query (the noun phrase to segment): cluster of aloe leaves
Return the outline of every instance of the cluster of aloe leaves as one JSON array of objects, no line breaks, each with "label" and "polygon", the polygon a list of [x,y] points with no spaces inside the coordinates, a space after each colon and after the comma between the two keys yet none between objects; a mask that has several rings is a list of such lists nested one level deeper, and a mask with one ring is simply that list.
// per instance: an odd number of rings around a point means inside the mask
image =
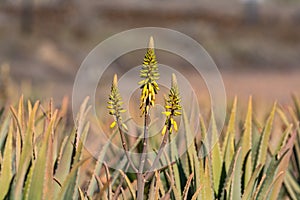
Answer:
[{"label": "cluster of aloe leaves", "polygon": [[[253,120],[251,98],[249,102],[247,114],[241,129],[237,128],[237,121],[241,120],[237,115],[237,98],[233,103],[224,134],[220,140],[207,143],[215,144],[208,156],[203,157],[198,153],[204,151],[206,147],[192,138],[192,133],[185,111],[183,117],[186,141],[195,140],[184,155],[164,169],[155,172],[155,176],[146,184],[145,195],[147,199],[277,199],[285,196],[296,199],[299,192],[299,129],[297,124],[299,115],[299,107],[296,103],[296,111],[293,117],[286,116],[283,109],[274,105],[262,128]],[[135,199],[136,177],[127,174],[122,170],[113,170],[108,168],[105,163],[90,161],[89,156],[84,155],[84,143],[88,133],[89,125],[85,118],[89,109],[87,99],[82,105],[72,130],[66,127],[66,119],[67,101],[64,100],[60,109],[54,109],[51,102],[46,110],[38,101],[33,104],[29,100],[25,109],[23,97],[21,98],[18,106],[2,109],[1,114],[0,141],[0,187],[0,199],[112,199],[114,193],[120,187],[120,195],[116,199]],[[278,144],[270,150],[269,140],[272,135],[273,120],[276,114],[280,117],[283,129],[279,137]],[[201,118],[200,122],[203,141],[207,133],[205,120]],[[212,140],[215,140],[218,134],[213,116],[212,117]],[[104,155],[109,145],[102,147],[99,157]],[[176,157],[176,144],[172,145],[172,156]],[[131,149],[136,147],[141,140],[139,138]],[[121,162],[126,168],[126,157]],[[111,139],[115,137],[116,131],[111,135]],[[86,176],[88,171],[93,172]],[[86,166],[84,162],[91,163]],[[290,117],[294,122],[289,122]]]},{"label": "cluster of aloe leaves", "polygon": [[[215,116],[212,112],[209,117],[204,118],[200,115],[200,138],[195,138],[188,116],[190,111],[182,109],[182,126],[184,126],[184,138],[188,149],[182,156],[178,155],[178,144],[171,142],[171,153],[163,155],[168,162],[168,166],[155,171],[154,176],[145,183],[144,198],[152,200],[163,199],[193,199],[212,199],[249,200],[282,199],[286,198],[297,199],[300,194],[300,130],[299,126],[300,114],[300,105],[294,96],[295,106],[286,108],[274,104],[264,122],[258,122],[254,115],[252,105],[252,99],[250,97],[245,117],[238,114],[237,98],[235,98],[228,113],[227,119],[222,133],[218,133]],[[71,125],[67,115],[68,101],[64,99],[59,109],[54,108],[52,100],[46,106],[38,101],[32,103],[29,99],[26,104],[22,96],[17,105],[3,108],[0,113],[0,199],[130,199],[136,199],[137,189],[137,174],[127,173],[128,166],[128,160],[125,154],[119,162],[120,170],[111,169],[101,161],[111,146],[109,142],[102,146],[98,158],[94,159],[84,147],[85,142],[89,132],[90,123],[87,117],[89,111],[88,98],[82,104],[73,125]],[[142,144],[142,136],[129,146],[129,150],[140,151],[138,147]],[[119,132],[115,130],[110,136],[109,140],[113,141]],[[210,131],[206,130],[208,121],[211,122]],[[270,140],[276,136],[276,142],[271,145]]]}]

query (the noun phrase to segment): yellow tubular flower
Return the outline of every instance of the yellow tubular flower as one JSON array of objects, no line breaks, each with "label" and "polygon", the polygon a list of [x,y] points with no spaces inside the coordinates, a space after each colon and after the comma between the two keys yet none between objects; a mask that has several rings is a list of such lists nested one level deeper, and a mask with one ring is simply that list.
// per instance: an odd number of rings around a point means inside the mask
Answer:
[{"label": "yellow tubular flower", "polygon": [[154,50],[154,44],[153,37],[150,37],[148,48],[148,49],[145,55],[142,67],[140,71],[140,77],[145,79],[139,82],[140,87],[142,90],[140,100],[140,108],[142,112],[142,116],[144,114],[148,114],[149,111],[151,106],[154,106],[156,97],[155,96],[159,90],[159,89],[157,82],[155,81],[159,79],[158,67],[157,65],[156,56]]},{"label": "yellow tubular flower", "polygon": [[166,132],[166,130],[169,130],[170,134],[174,131],[173,130],[176,132],[178,131],[178,127],[177,123],[174,118],[176,116],[182,115],[181,114],[180,110],[182,109],[181,105],[179,104],[181,100],[180,98],[179,91],[175,74],[172,74],[172,81],[171,88],[169,92],[168,97],[165,97],[165,112],[162,112],[167,118],[164,126],[162,132],[163,136]]}]

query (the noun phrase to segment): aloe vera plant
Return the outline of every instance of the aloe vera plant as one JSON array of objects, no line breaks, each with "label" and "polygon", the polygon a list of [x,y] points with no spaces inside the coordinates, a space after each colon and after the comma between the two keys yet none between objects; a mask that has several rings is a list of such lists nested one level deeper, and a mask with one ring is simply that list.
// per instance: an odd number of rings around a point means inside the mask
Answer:
[{"label": "aloe vera plant", "polygon": [[[150,130],[150,112],[156,102],[156,96],[159,92],[159,86],[156,81],[159,77],[159,70],[154,49],[154,41],[151,37],[140,74],[142,80],[139,84],[141,90],[140,107],[141,117],[144,121],[144,130],[138,131],[141,136],[129,143],[125,135],[129,130],[127,126],[127,120],[123,115],[125,109],[122,103],[122,98],[118,88],[118,80],[116,74],[113,79],[108,104],[108,109],[113,119],[112,123],[104,125],[110,127],[109,140],[102,146],[97,158],[93,159],[84,147],[89,132],[90,122],[87,118],[90,108],[87,97],[82,104],[75,120],[73,127],[67,124],[67,112],[68,102],[65,98],[60,109],[55,109],[52,100],[46,105],[38,101],[34,102],[29,101],[25,102],[22,96],[17,105],[2,109],[0,115],[0,199],[148,199],[152,200],[163,199],[213,199],[246,200],[281,199],[285,197],[297,199],[299,193],[299,174],[300,134],[298,122],[300,118],[300,105],[295,97],[295,110],[289,109],[290,116],[276,103],[272,106],[265,121],[258,124],[250,97],[245,117],[239,115],[238,98],[234,98],[224,129],[220,134],[217,128],[217,120],[213,112],[207,117],[199,116],[200,131],[195,133],[189,117],[193,111],[188,109],[181,105],[180,88],[175,75],[170,75],[171,79],[170,89],[165,99],[164,112],[160,114],[165,120],[159,137],[149,138]],[[118,170],[110,169],[108,164],[102,161],[111,147],[110,143],[116,140],[121,142],[124,153],[118,162]],[[179,117],[184,130],[180,132],[180,137],[187,148],[185,153],[179,155],[180,144],[173,142],[179,128]],[[147,151],[152,148],[151,144],[156,144],[156,154],[152,161],[148,158]],[[128,152],[140,153],[140,157],[137,163]],[[275,136],[274,129],[276,129],[276,143],[271,145],[270,140]],[[164,160],[167,164],[160,168],[156,168]],[[211,126],[207,126],[207,121],[211,121]],[[195,134],[201,134],[199,138],[195,138]],[[275,121],[276,116],[280,117]],[[166,148],[167,143],[170,147]]]}]

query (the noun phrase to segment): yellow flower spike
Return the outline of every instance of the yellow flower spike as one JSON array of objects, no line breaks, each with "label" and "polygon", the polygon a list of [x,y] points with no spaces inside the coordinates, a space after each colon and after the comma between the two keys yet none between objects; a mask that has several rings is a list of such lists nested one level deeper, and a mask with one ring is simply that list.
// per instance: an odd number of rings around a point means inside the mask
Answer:
[{"label": "yellow flower spike", "polygon": [[155,105],[155,95],[159,89],[157,84],[156,81],[159,77],[158,69],[155,52],[154,51],[154,41],[152,37],[151,37],[149,41],[149,43],[147,51],[144,58],[142,68],[140,71],[140,77],[144,79],[138,83],[141,85],[140,87],[142,90],[140,99],[141,105],[140,109],[143,114],[148,114],[150,107]]},{"label": "yellow flower spike", "polygon": [[173,73],[172,76],[172,81],[171,88],[167,97],[165,95],[165,107],[166,111],[162,113],[165,114],[167,118],[165,124],[169,124],[170,125],[169,129],[170,135],[173,131],[177,132],[178,131],[178,127],[177,123],[174,119],[174,118],[172,117],[181,115],[181,114],[180,110],[182,109],[179,103],[180,101],[179,89],[178,89],[176,77]]},{"label": "yellow flower spike", "polygon": [[[111,92],[109,96],[108,106],[107,107],[109,110],[109,114],[114,116],[115,121],[110,124],[110,128],[113,128],[119,123],[122,123],[122,119],[121,114],[122,113],[126,112],[126,110],[122,108],[122,104],[123,104],[121,96],[118,89],[118,81],[116,73],[113,78],[113,79],[111,87]],[[117,122],[118,120],[118,123]]]}]

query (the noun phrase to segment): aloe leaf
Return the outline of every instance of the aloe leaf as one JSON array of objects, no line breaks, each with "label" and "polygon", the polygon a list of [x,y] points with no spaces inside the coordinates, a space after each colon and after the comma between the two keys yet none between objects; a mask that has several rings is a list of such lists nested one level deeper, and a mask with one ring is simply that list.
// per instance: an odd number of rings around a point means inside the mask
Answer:
[{"label": "aloe leaf", "polygon": [[292,189],[296,194],[300,194],[300,186],[298,182],[294,176],[289,170],[288,172],[287,170],[286,175],[284,179],[284,182],[285,184],[288,183]]},{"label": "aloe leaf", "polygon": [[184,188],[183,195],[182,199],[185,200],[187,199],[188,191],[189,191],[191,182],[194,176],[193,172],[188,178],[186,184]]},{"label": "aloe leaf", "polygon": [[[293,152],[293,148],[296,137],[296,132],[294,132],[289,139],[285,146],[282,147],[279,154],[281,154],[287,151],[286,155],[284,157],[280,163],[278,167],[277,171],[282,172],[286,172],[288,169],[290,158]],[[280,189],[284,180],[284,176],[281,176],[277,178],[279,179],[274,183],[273,189],[270,196],[270,199],[277,199]]]},{"label": "aloe leaf", "polygon": [[283,155],[278,159],[277,160],[276,156],[273,157],[266,172],[266,176],[265,180],[263,180],[261,187],[258,191],[257,196],[257,200],[263,200],[267,192],[269,187],[272,183],[276,174],[277,168],[280,163],[284,157],[285,157],[288,152],[289,151],[285,151]]},{"label": "aloe leaf", "polygon": [[267,156],[267,152],[269,144],[269,140],[271,133],[274,117],[276,109],[276,103],[275,103],[269,116],[266,123],[262,134],[261,137],[259,145],[258,153],[257,157],[256,166],[258,166],[258,164],[264,164],[266,160]]},{"label": "aloe leaf", "polygon": [[[171,160],[173,161],[177,160],[176,164],[172,166],[174,176],[175,184],[176,189],[177,187],[178,195],[180,196],[182,195],[181,186],[180,176],[178,164],[179,164],[178,155],[177,146],[175,141],[171,141]],[[176,199],[176,196],[175,197]]]},{"label": "aloe leaf", "polygon": [[155,193],[154,197],[155,195],[154,199],[157,200],[159,199],[159,183],[160,181],[159,174],[156,170],[155,174],[156,184],[155,182],[156,188]]},{"label": "aloe leaf", "polygon": [[273,180],[269,186],[268,187],[264,196],[263,200],[265,200],[269,199],[270,193],[273,187],[277,182],[281,182],[281,178],[283,178],[284,174],[283,170],[282,172],[281,170]]},{"label": "aloe leaf", "polygon": [[193,195],[191,200],[196,200],[198,197],[202,189],[202,184],[195,192]]},{"label": "aloe leaf", "polygon": [[33,172],[35,166],[35,162],[32,162],[32,163],[29,170],[28,175],[27,173],[26,178],[23,190],[23,198],[21,199],[28,200],[29,200],[28,196],[32,180]]},{"label": "aloe leaf", "polygon": [[284,185],[288,193],[289,197],[293,200],[298,200],[297,198],[299,194],[296,193],[291,186],[289,181],[287,180],[289,179],[285,179],[284,181]]},{"label": "aloe leaf", "polygon": [[[127,163],[128,163],[127,157],[124,155],[119,164],[116,168],[119,169],[123,169],[125,168]],[[117,170],[112,174],[113,180],[112,178],[111,184],[114,185],[114,184],[118,178],[119,174],[119,171]],[[142,140],[142,137],[139,137],[132,146],[129,151],[132,152]]]},{"label": "aloe leaf", "polygon": [[2,161],[3,165],[1,165],[0,174],[0,184],[1,188],[0,193],[0,199],[4,199],[4,198],[9,190],[11,180],[13,176],[12,168],[13,162],[13,126],[12,121],[11,121],[8,132],[4,150],[3,157]]},{"label": "aloe leaf", "polygon": [[285,126],[289,126],[290,122],[289,124],[289,121],[287,117],[281,108],[277,107],[276,111],[277,111],[278,114]]},{"label": "aloe leaf", "polygon": [[131,194],[134,200],[135,198],[136,200],[135,190],[132,188],[134,188],[126,174],[121,170],[119,170],[120,174],[124,177],[126,184],[127,184]]},{"label": "aloe leaf", "polygon": [[222,159],[221,152],[218,140],[219,139],[218,136],[215,118],[214,117],[214,113],[212,113],[211,121],[212,125],[211,134],[212,132],[212,144],[211,142],[212,148],[211,156],[212,162],[212,170],[213,180],[214,190],[217,195],[218,195],[220,183],[221,176],[223,163]]},{"label": "aloe leaf", "polygon": [[160,176],[160,174],[158,173],[156,178],[157,180],[157,185],[160,192],[161,196],[164,196],[165,194],[164,186],[163,186]]},{"label": "aloe leaf", "polygon": [[223,149],[222,151],[224,155],[223,157],[225,164],[226,172],[228,172],[229,168],[233,158],[235,149],[234,147],[235,131],[235,123],[236,113],[237,101],[237,97],[235,97],[234,100],[231,112],[227,130],[225,134],[225,136],[223,144]]},{"label": "aloe leaf", "polygon": [[155,178],[153,178],[151,182],[149,191],[148,195],[148,199],[150,200],[154,200],[155,198],[155,191],[157,188],[155,185]]},{"label": "aloe leaf", "polygon": [[[212,177],[212,174],[211,163],[210,159],[206,159],[208,160],[205,163],[205,169],[204,167],[205,173],[205,180],[207,188],[206,189],[205,193],[207,198],[209,199],[213,199],[214,197],[213,185],[212,181],[213,181],[211,177]],[[209,185],[209,189],[208,187]]]},{"label": "aloe leaf", "polygon": [[280,138],[277,146],[273,154],[275,155],[279,153],[280,149],[281,150],[288,140],[288,138],[291,132],[293,125],[294,124],[289,124],[289,125],[282,134]]},{"label": "aloe leaf", "polygon": [[85,200],[84,194],[80,187],[78,187],[78,191],[80,199],[81,200]]},{"label": "aloe leaf", "polygon": [[[78,147],[77,147],[75,155],[73,160],[72,169],[74,165],[74,164],[78,163],[82,158],[83,147],[89,130],[89,121],[85,126],[81,133],[78,135],[82,135],[81,136],[78,142]],[[73,186],[69,188],[71,189],[72,187],[73,191],[73,195],[72,197],[76,199],[78,198],[78,191],[76,189],[78,186],[78,182],[80,181],[79,170],[80,167],[79,167],[75,176],[73,178],[71,182],[70,180],[70,185],[74,185]]]},{"label": "aloe leaf", "polygon": [[221,197],[221,199],[228,199],[230,195],[231,191],[239,192],[238,188],[235,188],[236,182],[234,179],[237,172],[236,171],[236,167],[238,162],[239,162],[241,155],[241,147],[239,147],[235,153],[234,158],[231,162],[228,173],[223,186]]},{"label": "aloe leaf", "polygon": [[258,165],[256,169],[254,171],[244,191],[242,198],[242,200],[246,200],[250,199],[251,196],[253,191],[254,191],[255,185],[257,179],[259,174],[261,171],[263,167],[261,164],[259,165]]},{"label": "aloe leaf", "polygon": [[[76,128],[74,128],[72,133],[71,134],[67,143],[62,157],[60,163],[58,163],[58,166],[55,174],[55,178],[60,182],[64,182],[69,173],[70,169],[71,168],[79,162],[82,158],[82,151],[89,129],[89,123],[85,123],[85,119],[89,110],[89,106],[87,109],[88,98],[88,96],[84,101],[80,108],[80,110],[78,114],[77,113],[76,124]],[[73,185],[73,189],[74,197],[76,198],[78,194],[78,192],[76,189],[79,180],[78,175],[78,169],[76,173],[71,182],[68,184]],[[55,193],[57,194],[59,189],[60,188],[56,185],[54,189]],[[74,158],[73,156],[73,152],[75,152]]]},{"label": "aloe leaf", "polygon": [[3,149],[4,144],[5,146],[5,141],[7,137],[9,127],[10,117],[6,117],[2,123],[1,121],[2,125],[1,123],[0,134],[0,149]]},{"label": "aloe leaf", "polygon": [[53,126],[55,122],[57,114],[57,111],[56,111],[48,126],[48,127],[45,133],[42,145],[38,153],[36,162],[33,169],[33,172],[31,184],[29,188],[28,199],[35,199],[33,198],[42,199],[52,199],[52,193],[53,195],[52,186],[52,179],[53,181],[52,175],[53,171],[52,164],[53,160],[52,162],[53,155],[52,157],[53,150],[51,134],[53,134]]},{"label": "aloe leaf", "polygon": [[243,161],[248,153],[249,153],[247,161],[245,167],[245,174],[243,182],[244,185],[248,185],[247,184],[251,176],[252,170],[252,152],[249,150],[251,150],[252,146],[252,97],[250,96],[248,105],[248,109],[246,118],[244,126],[244,130],[243,135],[241,139],[242,143],[241,145],[242,147],[241,151],[242,155],[241,162],[243,162]]},{"label": "aloe leaf", "polygon": [[111,136],[110,135],[109,141],[105,144],[98,157],[93,173],[87,190],[87,194],[88,196],[92,196],[97,187],[97,184],[95,176],[96,176],[101,173],[100,172],[102,166],[102,162],[108,149],[111,144],[111,142],[116,135],[117,134],[117,130],[115,130]]},{"label": "aloe leaf", "polygon": [[72,168],[70,172],[66,178],[62,185],[62,187],[58,196],[57,200],[61,200],[70,199],[71,196],[72,198],[74,194],[74,190],[76,190],[76,187],[74,187],[74,179],[76,179],[77,175],[78,169],[82,164],[88,160],[87,158],[76,163]]},{"label": "aloe leaf", "polygon": [[188,155],[190,162],[189,161],[191,168],[191,173],[193,173],[195,177],[194,178],[194,185],[192,185],[196,188],[199,188],[200,186],[200,164],[198,158],[194,140],[193,135],[191,131],[187,117],[187,116],[184,110],[183,111],[183,120],[185,133],[187,150],[188,151]]},{"label": "aloe leaf", "polygon": [[[168,179],[170,186],[169,190],[165,197],[165,198],[169,198],[168,197],[173,190],[173,193],[174,197],[172,197],[176,200],[180,200],[181,199],[181,195],[180,195],[177,187],[176,186],[174,182],[175,176],[174,178],[175,174],[173,171],[173,167],[172,169],[173,166],[170,161],[168,154],[165,151],[163,152],[165,157],[167,161],[168,171],[169,169],[169,174],[167,173],[165,173],[167,179]],[[180,190],[182,189],[180,188],[178,189]],[[180,178],[179,176],[178,178]]]},{"label": "aloe leaf", "polygon": [[[66,143],[62,152],[62,156],[60,160],[58,160],[57,164],[57,168],[55,172],[55,177],[60,183],[64,182],[64,181],[68,175],[71,169],[72,155],[74,146],[72,144],[75,139],[75,129],[73,129],[73,130],[69,137],[68,138]],[[60,186],[56,184],[55,186],[54,184],[54,194],[58,194],[59,190],[60,190]]]},{"label": "aloe leaf", "polygon": [[298,119],[300,119],[300,104],[298,98],[297,99],[296,95],[293,94],[292,97],[296,111],[295,113],[296,113]]},{"label": "aloe leaf", "polygon": [[[184,128],[186,143],[187,150],[188,156],[190,161],[192,161],[194,157],[194,155],[198,155],[197,154],[194,143],[194,137],[193,139],[189,123],[187,117],[187,116],[184,110],[183,110],[182,114],[183,118]],[[190,168],[192,173],[194,173],[194,162],[190,162]]]},{"label": "aloe leaf", "polygon": [[13,194],[13,198],[19,200],[17,199],[21,199],[22,195],[22,189],[27,169],[28,169],[32,155],[33,149],[32,139],[33,137],[34,125],[36,113],[39,106],[39,101],[37,101],[34,105],[34,106],[31,110],[29,117],[27,128],[24,140],[24,143],[21,155],[20,156],[20,162],[18,167],[18,171],[16,177],[16,181]]}]

